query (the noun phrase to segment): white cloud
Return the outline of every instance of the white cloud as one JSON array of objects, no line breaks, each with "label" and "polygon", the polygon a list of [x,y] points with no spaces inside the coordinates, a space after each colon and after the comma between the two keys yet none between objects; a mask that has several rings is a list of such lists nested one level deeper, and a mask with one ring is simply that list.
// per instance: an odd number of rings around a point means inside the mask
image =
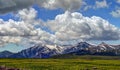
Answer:
[{"label": "white cloud", "polygon": [[17,43],[21,41],[23,37],[24,38],[27,38],[29,36],[37,36],[39,31],[35,29],[34,25],[40,22],[37,20],[35,20],[36,15],[36,11],[32,8],[28,9],[30,10],[25,9],[21,11],[20,10],[18,14],[20,19],[19,21],[15,21],[11,19],[7,21],[5,21],[1,19],[0,20],[0,44],[3,45],[9,43]]},{"label": "white cloud", "polygon": [[3,46],[9,43],[13,43],[17,44],[23,39],[21,37],[17,37],[9,36],[0,36],[0,46]]},{"label": "white cloud", "polygon": [[33,36],[37,34],[37,30],[36,32],[35,29],[33,25],[30,25],[34,23],[35,25],[35,19],[33,22],[33,18],[34,20],[36,16],[36,11],[35,10],[31,8],[30,10],[26,10],[26,9],[23,10],[18,13],[21,20],[19,21],[15,21],[11,19],[7,21],[3,21],[1,18],[0,25],[0,36]]},{"label": "white cloud", "polygon": [[49,26],[51,29],[51,30],[55,31],[55,35],[59,40],[64,41],[79,40],[115,40],[120,39],[120,29],[119,29],[113,25],[111,24],[107,21],[99,17],[94,16],[92,17],[91,18],[82,16],[82,14],[76,12],[72,13],[71,13],[67,11],[68,12],[66,12],[63,14],[56,16],[55,20],[49,21],[48,22]]},{"label": "white cloud", "polygon": [[118,8],[114,11],[113,11],[110,13],[113,17],[120,18],[120,8]]},{"label": "white cloud", "polygon": [[96,3],[92,5],[88,4],[90,3],[84,2],[83,5],[83,10],[85,11],[89,9],[98,9],[103,8],[107,8],[111,5],[110,1],[108,4],[107,0],[98,0],[94,1]]},{"label": "white cloud", "polygon": [[97,8],[105,8],[109,7],[109,5],[106,0],[102,0],[104,1],[96,1],[96,3],[94,7]]},{"label": "white cloud", "polygon": [[[81,14],[77,12],[70,13],[72,12],[67,11],[63,14],[57,15],[54,20],[50,20],[46,22],[43,21],[39,19],[36,19],[37,12],[35,9],[31,8],[29,9],[24,9],[18,12],[18,16],[20,19],[19,21],[15,21],[11,19],[9,21],[5,21],[1,19],[0,20],[0,42],[1,46],[2,46],[9,43],[21,44],[25,44],[26,45],[39,43],[56,44],[70,44],[78,42],[84,40],[116,40],[120,39],[120,29],[111,24],[107,21],[99,17],[94,16],[92,17],[86,17]],[[51,34],[51,33],[41,29],[41,27],[46,27],[50,29],[51,31],[55,33],[56,34]],[[36,29],[36,26],[40,26],[38,27]]]}]

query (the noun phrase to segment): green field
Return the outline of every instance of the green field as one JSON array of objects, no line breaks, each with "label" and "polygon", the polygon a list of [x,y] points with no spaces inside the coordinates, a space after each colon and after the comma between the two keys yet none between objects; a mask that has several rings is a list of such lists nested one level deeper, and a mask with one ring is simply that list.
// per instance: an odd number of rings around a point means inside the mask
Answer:
[{"label": "green field", "polygon": [[96,67],[97,69],[96,70],[120,70],[120,62],[119,57],[102,56],[101,56],[80,56],[76,58],[64,59],[60,58],[62,59],[52,59],[54,58],[48,59],[0,59],[0,65],[6,65],[8,67],[17,68],[21,68],[23,70],[93,70],[95,69],[92,69]]}]

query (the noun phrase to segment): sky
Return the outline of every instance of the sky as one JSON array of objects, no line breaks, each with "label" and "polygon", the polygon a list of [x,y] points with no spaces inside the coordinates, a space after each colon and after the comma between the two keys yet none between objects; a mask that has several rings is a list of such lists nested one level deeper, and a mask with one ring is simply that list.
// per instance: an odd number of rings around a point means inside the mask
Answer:
[{"label": "sky", "polygon": [[42,43],[43,44],[49,44],[56,45],[54,44],[61,45],[73,45],[78,43],[82,41],[86,41],[90,43],[98,44],[101,42],[105,42],[109,44],[120,44],[120,0],[0,0],[0,51],[9,50],[7,51],[17,52],[30,47],[36,44]]}]

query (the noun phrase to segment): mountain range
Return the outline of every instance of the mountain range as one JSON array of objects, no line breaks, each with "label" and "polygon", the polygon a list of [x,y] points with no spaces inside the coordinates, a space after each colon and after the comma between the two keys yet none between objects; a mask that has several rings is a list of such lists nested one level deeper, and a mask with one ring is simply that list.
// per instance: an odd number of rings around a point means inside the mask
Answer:
[{"label": "mountain range", "polygon": [[34,45],[34,46],[27,49],[21,51],[17,53],[12,53],[8,51],[4,51],[0,53],[0,58],[49,58],[56,55],[72,54],[77,55],[99,55],[114,56],[119,56],[120,54],[120,45],[110,45],[103,42],[101,44],[97,45],[90,44],[86,42],[81,42],[73,46],[64,46],[50,45],[46,45],[40,44]]}]

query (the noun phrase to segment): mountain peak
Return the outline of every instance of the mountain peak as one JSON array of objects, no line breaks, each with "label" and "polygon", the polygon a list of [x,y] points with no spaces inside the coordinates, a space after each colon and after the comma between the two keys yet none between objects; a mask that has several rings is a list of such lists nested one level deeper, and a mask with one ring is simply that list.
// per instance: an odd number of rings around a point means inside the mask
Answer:
[{"label": "mountain peak", "polygon": [[79,42],[81,43],[77,43],[80,44],[90,44],[86,42]]},{"label": "mountain peak", "polygon": [[81,42],[77,44],[77,47],[83,48],[87,48],[90,47],[90,44],[86,42]]},{"label": "mountain peak", "polygon": [[77,44],[83,46],[84,45],[89,46],[90,44],[86,42],[81,42]]},{"label": "mountain peak", "polygon": [[12,53],[12,52],[5,50],[5,51],[0,52],[2,53]]},{"label": "mountain peak", "polygon": [[102,42],[98,45],[109,45],[107,43],[103,42]]}]

